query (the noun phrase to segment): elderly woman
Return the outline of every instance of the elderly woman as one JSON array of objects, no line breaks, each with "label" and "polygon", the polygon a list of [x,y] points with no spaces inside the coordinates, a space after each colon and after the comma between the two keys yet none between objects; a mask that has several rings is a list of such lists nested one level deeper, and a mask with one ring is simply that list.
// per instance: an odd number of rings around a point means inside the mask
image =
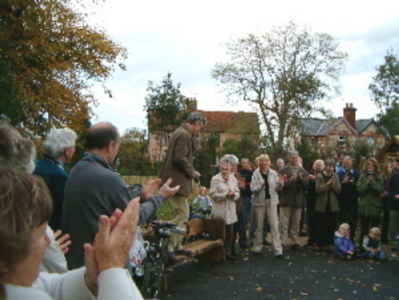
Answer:
[{"label": "elderly woman", "polygon": [[68,128],[61,129],[52,129],[46,137],[43,143],[44,156],[43,159],[37,160],[34,174],[42,177],[46,183],[50,191],[53,201],[53,212],[49,222],[50,227],[54,230],[58,230],[61,229],[61,223],[63,208],[65,185],[69,175],[64,169],[64,164],[70,161],[75,151],[75,143],[77,136],[75,132]]},{"label": "elderly woman", "polygon": [[[29,139],[24,137],[13,127],[3,120],[0,124],[0,150],[0,167],[7,168],[14,168],[31,174],[35,166],[34,161],[36,157],[36,150],[33,142]],[[49,237],[50,243],[47,248],[43,259],[40,266],[40,270],[52,273],[64,273],[68,271],[66,261],[59,244],[60,238],[57,242],[51,228],[47,225],[46,233]]]},{"label": "elderly woman", "polygon": [[338,195],[341,191],[341,184],[338,175],[334,173],[335,163],[333,160],[325,160],[325,166],[321,165],[322,172],[318,173],[315,180],[316,203],[315,204],[316,240],[316,244],[321,251],[328,251],[330,245],[334,245],[334,234],[336,227],[339,208],[338,199]]},{"label": "elderly woman", "polygon": [[318,159],[312,164],[312,169],[309,173],[309,184],[307,193],[306,198],[306,206],[308,238],[306,246],[314,246],[316,243],[317,234],[316,229],[315,208],[317,196],[315,189],[316,175],[322,172],[325,166],[323,160]]},{"label": "elderly woman", "polygon": [[254,247],[253,254],[259,254],[263,246],[263,232],[264,218],[267,218],[272,238],[272,246],[274,254],[276,258],[284,258],[278,229],[278,220],[277,207],[279,200],[277,192],[281,190],[283,185],[284,180],[284,176],[279,177],[276,171],[272,170],[270,167],[270,159],[268,155],[264,154],[256,158],[256,162],[258,167],[254,172],[252,176],[251,186],[252,198],[251,205],[252,203],[253,215],[256,220],[254,220],[257,225],[255,232]]},{"label": "elderly woman", "polygon": [[232,172],[232,164],[228,157],[223,157],[220,161],[219,167],[220,171],[217,175],[213,176],[211,181],[210,194],[212,201],[212,210],[213,218],[218,218],[225,221],[226,235],[225,245],[226,253],[226,259],[234,261],[234,257],[231,255],[232,251],[233,227],[235,222],[237,222],[236,206],[235,201],[237,201],[240,195],[237,179]]},{"label": "elderly woman", "polygon": [[379,226],[382,209],[382,203],[381,194],[385,189],[384,180],[381,174],[379,174],[379,165],[377,161],[373,156],[365,161],[363,172],[360,176],[357,185],[357,189],[359,193],[359,205],[360,227],[360,232],[359,245],[363,245],[363,237],[368,234],[370,228]]},{"label": "elderly woman", "polygon": [[[48,189],[41,179],[33,175],[14,169],[0,169],[0,212],[7,212],[0,215],[0,299],[97,299],[121,299],[143,299],[124,267],[138,221],[138,198],[131,201],[124,213],[120,211],[115,211],[112,217],[101,216],[99,220],[99,230],[94,245],[85,244],[86,254],[86,268],[78,269],[61,275],[57,274],[39,273],[39,266],[47,247],[50,242],[46,233],[47,223],[51,214],[52,202]],[[46,292],[42,294],[39,290]]]}]

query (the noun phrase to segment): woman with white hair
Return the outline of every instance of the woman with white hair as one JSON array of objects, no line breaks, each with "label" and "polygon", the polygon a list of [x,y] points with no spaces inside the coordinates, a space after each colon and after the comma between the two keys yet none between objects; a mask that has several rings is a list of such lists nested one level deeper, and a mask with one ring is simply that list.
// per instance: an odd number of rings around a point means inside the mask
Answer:
[{"label": "woman with white hair", "polygon": [[263,244],[263,232],[264,218],[267,218],[269,224],[272,237],[272,246],[274,254],[276,258],[284,258],[278,227],[278,219],[277,206],[279,202],[278,194],[277,192],[281,190],[284,183],[285,176],[284,175],[279,178],[278,173],[270,168],[270,159],[268,155],[263,154],[256,158],[257,167],[252,176],[251,186],[252,198],[252,207],[257,227],[255,231],[254,247],[253,254],[260,254]]},{"label": "woman with white hair", "polygon": [[224,220],[226,225],[225,227],[226,231],[225,247],[226,251],[226,259],[234,261],[235,260],[232,256],[232,250],[233,228],[235,222],[237,222],[236,205],[235,201],[237,201],[240,195],[237,180],[232,172],[232,163],[231,158],[226,156],[221,159],[219,164],[220,172],[216,175],[212,177],[210,190],[210,194],[212,201],[212,210],[213,218],[218,218]]},{"label": "woman with white hair", "polygon": [[61,229],[61,220],[63,211],[64,193],[65,185],[69,175],[64,169],[64,164],[70,162],[75,151],[75,143],[77,136],[75,132],[68,128],[64,128],[60,129],[52,129],[46,137],[43,143],[44,157],[41,159],[36,161],[36,167],[33,173],[43,178],[49,188],[53,201],[53,212],[49,221],[49,225],[53,230],[57,230]]}]

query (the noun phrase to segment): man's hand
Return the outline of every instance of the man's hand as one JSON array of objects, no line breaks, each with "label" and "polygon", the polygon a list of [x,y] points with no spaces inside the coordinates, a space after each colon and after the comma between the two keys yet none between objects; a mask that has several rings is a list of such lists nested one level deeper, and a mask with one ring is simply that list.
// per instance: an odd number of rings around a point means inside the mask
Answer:
[{"label": "man's hand", "polygon": [[197,178],[201,176],[201,175],[198,171],[194,171],[194,178]]},{"label": "man's hand", "polygon": [[180,188],[180,185],[178,185],[172,188],[171,186],[170,188],[171,181],[172,183],[172,178],[169,178],[162,187],[161,187],[159,192],[164,199],[166,200],[173,196]]},{"label": "man's hand", "polygon": [[156,179],[148,181],[142,188],[141,190],[141,194],[140,195],[141,199],[145,200],[145,201],[152,197],[156,190],[158,190],[162,180],[160,178],[156,178]]}]

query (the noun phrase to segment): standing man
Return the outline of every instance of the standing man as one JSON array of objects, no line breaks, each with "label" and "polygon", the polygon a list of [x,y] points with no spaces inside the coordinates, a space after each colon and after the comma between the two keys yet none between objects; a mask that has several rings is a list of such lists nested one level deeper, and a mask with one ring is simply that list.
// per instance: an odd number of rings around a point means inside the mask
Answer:
[{"label": "standing man", "polygon": [[278,171],[284,167],[285,167],[285,163],[283,158],[278,158],[276,161],[276,171]]},{"label": "standing man", "polygon": [[[206,119],[200,112],[192,112],[183,124],[183,125],[176,129],[171,138],[167,151],[166,156],[160,175],[162,182],[166,182],[168,178],[172,178],[172,186],[180,186],[179,190],[170,200],[173,216],[171,222],[175,223],[178,227],[183,227],[189,216],[189,211],[188,198],[191,192],[191,183],[192,179],[198,178],[201,174],[193,168],[193,154],[194,148],[193,135],[197,135],[202,127],[206,126]],[[168,245],[168,257],[171,262],[177,262],[180,260],[176,257],[175,252],[178,254],[190,255],[192,252],[182,249],[182,243],[183,235],[172,233]]]},{"label": "standing man", "polygon": [[358,215],[358,201],[359,195],[356,187],[359,177],[359,172],[353,169],[353,162],[351,156],[344,156],[342,159],[342,170],[338,171],[337,174],[341,183],[341,192],[338,196],[339,207],[338,220],[338,224],[348,223],[350,227],[350,238],[353,244],[356,231]]},{"label": "standing man", "polygon": [[248,158],[242,158],[241,161],[241,168],[239,172],[242,177],[245,178],[245,188],[242,192],[243,202],[243,213],[244,217],[245,225],[251,222],[251,202],[252,194],[250,188],[252,175],[253,171],[251,170],[251,166]]},{"label": "standing man", "polygon": [[281,242],[285,244],[289,235],[291,242],[291,246],[293,250],[301,251],[302,247],[298,243],[299,229],[301,216],[305,193],[308,186],[308,172],[299,165],[299,160],[298,151],[292,150],[288,152],[289,164],[281,169],[279,172],[280,176],[284,176],[284,184],[280,194],[280,209],[279,213],[280,223],[280,232]]},{"label": "standing man", "polygon": [[[72,242],[70,250],[66,255],[69,270],[84,266],[84,243],[92,244],[98,229],[98,220],[100,215],[106,215],[110,217],[117,208],[124,211],[129,201],[137,195],[131,194],[121,176],[111,167],[117,155],[121,140],[118,130],[115,126],[107,122],[100,122],[89,128],[86,135],[86,144],[88,151],[85,155],[74,167],[71,171],[65,189],[64,210],[62,220],[62,230],[70,235]],[[155,179],[143,187],[141,194],[141,201],[139,217],[139,225],[149,221],[163,201],[174,195],[179,187],[169,188],[169,180],[161,187],[158,194],[151,197],[152,192],[159,187],[160,179]]]},{"label": "standing man", "polygon": [[61,129],[52,129],[48,134],[43,142],[43,146],[44,154],[42,159],[36,161],[36,167],[33,173],[43,178],[51,194],[53,202],[53,211],[49,221],[50,227],[55,231],[61,229],[61,223],[63,208],[65,187],[69,174],[64,169],[64,164],[70,162],[75,151],[75,144],[77,137],[76,133],[72,130],[68,128],[63,128]]}]

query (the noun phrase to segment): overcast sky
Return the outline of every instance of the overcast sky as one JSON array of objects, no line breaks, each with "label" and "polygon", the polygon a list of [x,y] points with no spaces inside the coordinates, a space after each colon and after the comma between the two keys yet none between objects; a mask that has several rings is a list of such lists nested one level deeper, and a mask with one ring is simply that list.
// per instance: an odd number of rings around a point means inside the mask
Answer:
[{"label": "overcast sky", "polygon": [[390,0],[368,1],[340,0],[336,1],[290,0],[270,1],[253,0],[237,1],[215,0],[211,1],[149,0],[105,0],[105,2],[94,8],[96,15],[93,22],[103,27],[112,39],[127,48],[129,58],[125,61],[128,71],[116,70],[106,84],[113,92],[112,100],[98,91],[99,106],[92,108],[97,117],[92,122],[103,120],[112,122],[122,132],[131,127],[146,128],[146,114],[143,108],[149,80],[157,84],[171,71],[174,83],[181,83],[181,92],[188,97],[197,97],[198,109],[207,110],[254,111],[247,103],[234,105],[225,103],[226,97],[209,74],[215,63],[225,61],[225,42],[252,33],[260,34],[268,31],[274,26],[282,25],[292,20],[300,24],[310,26],[314,32],[326,32],[340,41],[342,50],[348,52],[349,56],[345,73],[340,77],[341,95],[326,103],[326,107],[332,109],[336,116],[342,116],[342,109],[347,102],[352,102],[357,109],[357,118],[373,118],[378,111],[371,101],[368,86],[376,73],[374,68],[384,62],[384,56],[390,47],[399,52],[399,1]]}]

